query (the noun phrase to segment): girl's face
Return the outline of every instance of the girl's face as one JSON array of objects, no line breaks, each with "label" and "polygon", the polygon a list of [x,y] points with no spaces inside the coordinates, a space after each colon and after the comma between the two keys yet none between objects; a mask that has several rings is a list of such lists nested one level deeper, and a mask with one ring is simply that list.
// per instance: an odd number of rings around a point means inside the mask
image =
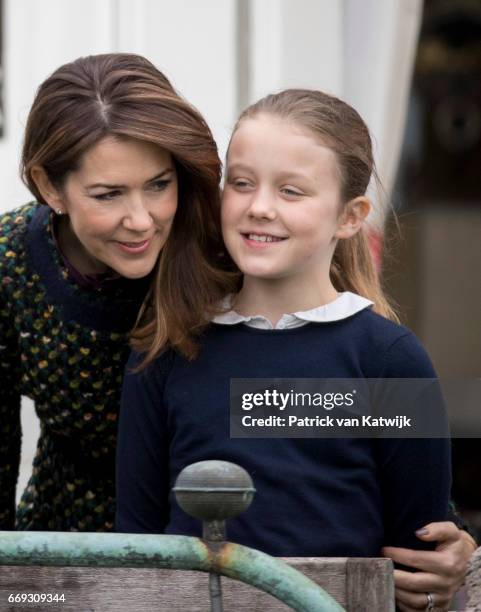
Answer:
[{"label": "girl's face", "polygon": [[267,279],[278,279],[296,275],[304,277],[306,281],[323,279],[320,275],[328,275],[330,265],[337,239],[340,235],[340,186],[339,173],[334,153],[306,130],[290,121],[266,113],[243,120],[234,134],[228,151],[226,182],[223,193],[222,222],[224,240],[233,259],[244,275]]},{"label": "girl's face", "polygon": [[67,256],[81,272],[103,272],[112,270],[127,278],[140,278],[150,273],[168,237],[177,206],[177,179],[173,161],[169,153],[152,144],[129,138],[106,137],[90,149],[83,157],[79,168],[69,174],[60,191],[55,189],[44,176],[44,198],[54,210],[61,209],[65,216],[60,217],[65,229],[62,240],[62,224],[60,233],[61,245]]}]

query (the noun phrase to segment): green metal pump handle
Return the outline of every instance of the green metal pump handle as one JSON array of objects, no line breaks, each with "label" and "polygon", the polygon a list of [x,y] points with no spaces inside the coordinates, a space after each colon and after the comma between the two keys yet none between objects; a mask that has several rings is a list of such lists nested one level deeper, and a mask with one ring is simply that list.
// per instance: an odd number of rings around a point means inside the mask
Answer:
[{"label": "green metal pump handle", "polygon": [[321,588],[303,574],[280,560],[253,549],[228,542],[213,543],[193,537],[172,535],[54,532],[6,532],[0,532],[0,565],[7,565],[130,567],[194,570],[218,573],[254,586],[270,594],[299,612],[345,612],[343,608]]}]

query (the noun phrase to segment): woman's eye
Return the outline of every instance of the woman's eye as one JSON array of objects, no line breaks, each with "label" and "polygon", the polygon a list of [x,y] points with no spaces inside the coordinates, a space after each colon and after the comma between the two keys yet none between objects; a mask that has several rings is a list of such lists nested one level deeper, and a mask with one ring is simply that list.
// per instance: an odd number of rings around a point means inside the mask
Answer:
[{"label": "woman's eye", "polygon": [[155,191],[161,191],[165,190],[170,183],[172,181],[165,179],[161,179],[163,180],[154,181],[156,182],[152,183],[151,188]]},{"label": "woman's eye", "polygon": [[104,193],[100,194],[96,194],[92,196],[95,199],[99,201],[108,201],[112,200],[118,196],[120,195],[120,191],[114,190],[116,191],[111,191]]}]

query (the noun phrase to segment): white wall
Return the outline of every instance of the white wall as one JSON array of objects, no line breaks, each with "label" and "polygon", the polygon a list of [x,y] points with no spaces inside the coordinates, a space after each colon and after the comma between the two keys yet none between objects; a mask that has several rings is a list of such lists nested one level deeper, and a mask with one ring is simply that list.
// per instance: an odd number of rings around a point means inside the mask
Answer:
[{"label": "white wall", "polygon": [[225,152],[230,131],[237,112],[236,103],[236,45],[235,26],[236,0],[163,0],[119,0],[119,26],[118,51],[137,52],[146,56],[161,70],[166,74],[180,93],[196,106],[205,117],[215,136],[221,152]]},{"label": "white wall", "polygon": [[94,0],[83,0],[79,2],[52,0],[41,2],[33,0],[6,0],[4,7],[4,112],[5,117],[4,138],[0,140],[0,182],[2,186],[0,210],[6,210],[24,202],[30,195],[18,180],[18,167],[23,130],[30,105],[37,87],[56,67],[83,54],[108,52],[112,47],[113,28],[111,19],[113,0],[98,2]]},{"label": "white wall", "polygon": [[[369,126],[373,139],[378,172],[388,193],[392,188],[398,164],[405,122],[411,77],[422,14],[422,0],[344,0],[344,23],[343,46],[344,51],[342,95],[361,115]],[[377,224],[382,226],[383,215],[378,213]]]},{"label": "white wall", "polygon": [[250,102],[274,91],[289,87],[302,87],[322,89],[333,94],[342,95],[343,37],[343,0],[250,0],[250,29],[251,27],[249,62],[250,69],[249,94]]}]

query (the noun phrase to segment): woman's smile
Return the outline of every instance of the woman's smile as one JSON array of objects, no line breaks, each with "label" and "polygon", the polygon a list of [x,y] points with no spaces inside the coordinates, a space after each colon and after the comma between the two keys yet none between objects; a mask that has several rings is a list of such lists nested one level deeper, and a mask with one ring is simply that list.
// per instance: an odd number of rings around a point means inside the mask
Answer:
[{"label": "woman's smile", "polygon": [[114,241],[125,253],[133,255],[143,254],[149,247],[151,241],[150,239],[146,239],[141,241],[131,241],[127,242],[121,241]]}]

